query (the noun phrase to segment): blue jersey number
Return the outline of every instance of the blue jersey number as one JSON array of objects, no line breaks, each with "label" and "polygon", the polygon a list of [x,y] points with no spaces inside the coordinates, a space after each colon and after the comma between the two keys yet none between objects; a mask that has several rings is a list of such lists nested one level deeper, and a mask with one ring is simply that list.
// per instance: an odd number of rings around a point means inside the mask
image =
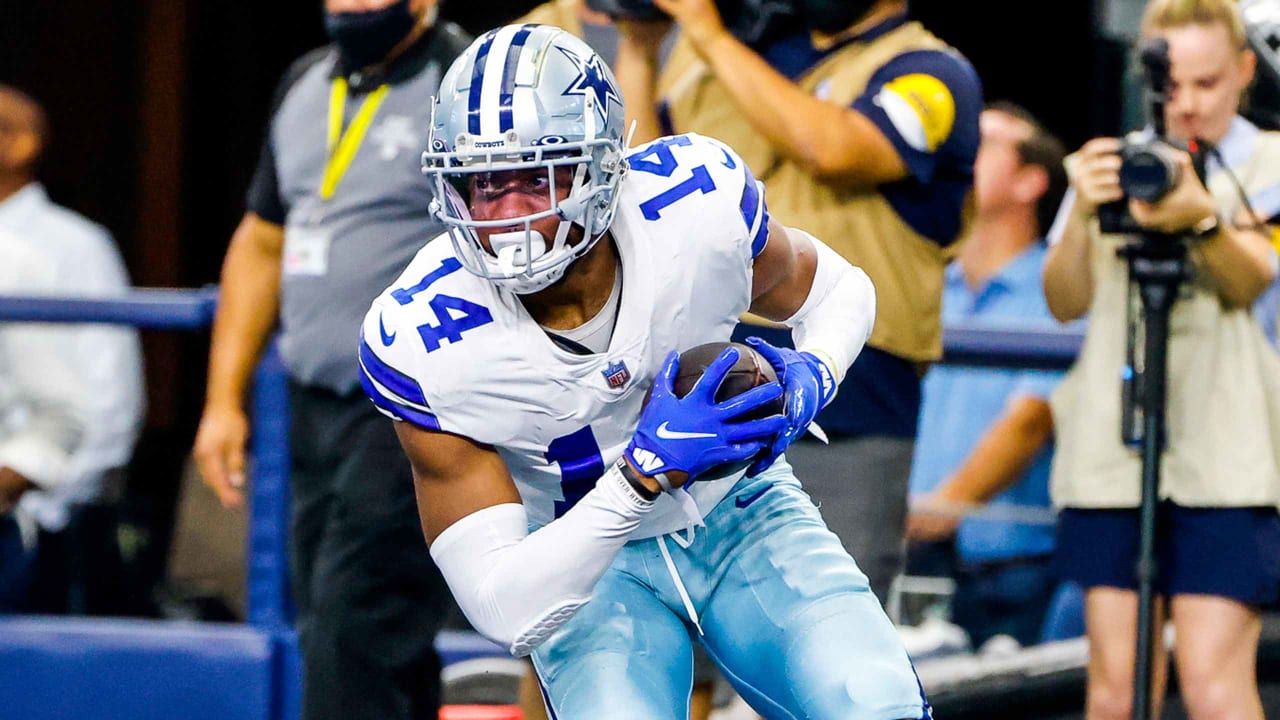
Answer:
[{"label": "blue jersey number", "polygon": [[[439,325],[424,324],[417,328],[428,352],[438,350],[444,340],[454,343],[462,341],[462,332],[490,323],[494,320],[489,310],[485,307],[455,296],[437,294],[428,301],[438,320]],[[461,269],[461,263],[455,258],[446,258],[438,268],[427,275],[412,287],[393,290],[390,294],[400,305],[406,305],[413,301],[416,295],[426,290],[437,281]]]},{"label": "blue jersey number", "polygon": [[547,462],[560,464],[561,485],[563,499],[554,503],[554,514],[557,519],[571,508],[595,486],[597,481],[604,471],[604,465],[599,446],[589,425],[575,432],[552,441],[545,455]]},{"label": "blue jersey number", "polygon": [[[648,200],[641,203],[639,207],[647,221],[660,219],[661,211],[695,192],[708,193],[716,189],[714,182],[705,165],[700,165],[692,169],[692,176]],[[691,140],[686,136],[666,137],[654,143],[643,151],[629,156],[628,161],[631,169],[664,177],[670,177],[678,167],[672,148],[678,146],[691,146]]]}]

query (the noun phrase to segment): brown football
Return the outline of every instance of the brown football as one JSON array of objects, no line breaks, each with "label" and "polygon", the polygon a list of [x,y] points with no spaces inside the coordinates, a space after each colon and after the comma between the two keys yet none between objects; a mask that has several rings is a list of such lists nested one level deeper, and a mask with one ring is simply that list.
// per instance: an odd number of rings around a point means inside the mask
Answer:
[{"label": "brown football", "polygon": [[[715,398],[717,402],[722,402],[763,384],[777,380],[776,372],[770,364],[751,347],[741,343],[713,342],[697,346],[681,353],[674,388],[677,397],[684,397],[702,376],[708,366],[727,348],[734,347],[739,351],[739,358],[722,381]],[[783,412],[783,399],[779,399],[750,414],[744,415],[740,419],[755,419]]]},{"label": "brown football", "polygon": [[[709,366],[726,348],[733,347],[739,350],[739,358],[721,382],[715,397],[717,402],[721,402],[760,385],[777,380],[776,372],[766,359],[746,344],[726,342],[713,342],[693,347],[680,354],[677,373],[673,388],[677,397],[685,397]],[[742,415],[737,420],[757,419],[784,412],[784,399],[781,397],[753,412]],[[741,463],[718,466],[703,474],[699,479],[709,479],[723,477],[746,468],[750,465],[750,460]],[[649,400],[646,393],[645,404]]]}]

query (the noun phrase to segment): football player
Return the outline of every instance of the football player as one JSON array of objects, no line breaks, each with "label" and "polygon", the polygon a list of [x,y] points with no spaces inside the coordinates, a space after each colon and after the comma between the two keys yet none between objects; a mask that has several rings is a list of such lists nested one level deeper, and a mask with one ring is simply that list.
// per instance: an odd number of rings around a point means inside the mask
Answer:
[{"label": "football player", "polygon": [[[423,167],[434,193],[433,211],[450,230],[423,248],[399,280],[374,302],[364,323],[359,351],[364,387],[378,407],[393,418],[414,470],[421,520],[432,553],[471,624],[517,656],[532,655],[552,718],[685,718],[688,712],[692,642],[701,642],[749,704],[769,718],[927,718],[930,711],[906,652],[859,569],[824,523],[780,453],[808,427],[870,335],[875,299],[869,279],[812,236],[769,220],[762,187],[733,150],[707,137],[670,136],[628,152],[622,138],[623,103],[610,70],[584,42],[550,26],[512,25],[484,34],[451,66],[442,83]],[[679,350],[728,337],[739,316],[747,309],[793,327],[798,352],[750,341],[780,378],[718,403],[715,390],[738,356],[732,348],[717,358],[683,399],[673,392]],[[749,421],[742,417],[785,395],[785,413]]]}]

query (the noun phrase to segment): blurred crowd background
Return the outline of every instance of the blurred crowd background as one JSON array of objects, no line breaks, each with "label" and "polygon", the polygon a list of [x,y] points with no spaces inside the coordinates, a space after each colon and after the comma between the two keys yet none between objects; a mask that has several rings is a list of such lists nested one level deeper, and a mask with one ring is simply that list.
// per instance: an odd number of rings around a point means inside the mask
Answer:
[{"label": "blurred crowd background", "polygon": [[[196,2],[192,0],[83,1],[72,3],[11,2],[0,13],[0,84],[20,89],[40,103],[47,113],[47,141],[38,176],[53,200],[104,226],[114,237],[134,287],[198,288],[217,284],[230,239],[245,210],[245,193],[261,153],[277,84],[291,61],[327,42],[320,0]],[[192,471],[191,450],[205,397],[209,334],[142,331],[146,400],[143,428],[121,490],[105,516],[85,522],[77,547],[93,555],[79,564],[80,604],[63,610],[92,615],[241,620],[244,612],[243,557],[204,553],[204,549],[242,546],[247,520],[243,511],[224,514]],[[1145,0],[974,0],[911,0],[908,14],[969,59],[981,80],[984,103],[1004,114],[1012,144],[1056,135],[1047,157],[1054,160],[1092,138],[1115,135],[1143,124],[1142,82],[1134,66],[1133,49]],[[520,17],[540,3],[532,0],[479,3],[442,0],[440,14],[475,35]],[[915,517],[914,540],[954,534],[955,517],[939,532]],[[890,614],[920,622],[923,605],[904,606],[895,601]],[[953,380],[961,390],[976,376],[964,373]],[[1056,204],[1064,178],[1045,194]],[[962,417],[967,407],[938,409]],[[921,642],[945,645],[946,638],[932,637]],[[969,388],[966,400],[983,391]],[[947,382],[944,370],[933,382]]]},{"label": "blurred crowd background", "polygon": [[[122,2],[10,3],[0,26],[0,82],[23,89],[46,107],[52,136],[39,174],[53,199],[108,227],[116,239],[135,286],[198,287],[217,282],[228,239],[244,210],[244,193],[260,152],[273,90],[290,61],[327,41],[317,0],[198,2],[190,0],[127,0]],[[1116,133],[1122,126],[1126,38],[1108,27],[1133,28],[1142,3],[1119,1],[1028,3],[1011,0],[957,3],[946,0],[912,0],[910,13],[969,58],[982,78],[986,100],[1012,100],[1033,112],[1071,148],[1095,135]],[[206,334],[143,333],[149,406],[130,476],[131,498],[125,509],[134,556],[128,559],[129,576],[115,611],[149,614],[149,588],[163,574],[180,475],[188,456],[202,404],[208,346]],[[487,3],[444,2],[440,13],[475,34],[517,17],[538,4],[530,0],[501,0]]]}]

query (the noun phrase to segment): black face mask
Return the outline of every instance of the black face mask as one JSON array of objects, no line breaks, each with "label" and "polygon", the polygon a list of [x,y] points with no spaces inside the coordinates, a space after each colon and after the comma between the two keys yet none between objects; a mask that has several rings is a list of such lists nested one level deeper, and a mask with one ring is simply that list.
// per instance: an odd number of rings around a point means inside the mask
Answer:
[{"label": "black face mask", "polygon": [[410,33],[416,21],[410,10],[409,0],[401,0],[385,8],[372,11],[333,13],[325,13],[325,27],[329,36],[337,45],[347,65],[353,69],[363,68],[382,61],[392,49]]},{"label": "black face mask", "polygon": [[802,21],[809,29],[828,34],[836,34],[848,28],[866,16],[874,4],[876,0],[795,0],[795,7]]}]

